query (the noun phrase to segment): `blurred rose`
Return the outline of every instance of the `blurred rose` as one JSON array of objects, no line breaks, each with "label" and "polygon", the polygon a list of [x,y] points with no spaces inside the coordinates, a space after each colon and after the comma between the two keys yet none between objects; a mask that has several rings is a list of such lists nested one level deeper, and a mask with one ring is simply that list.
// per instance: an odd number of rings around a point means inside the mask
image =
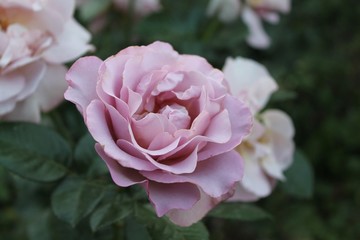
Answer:
[{"label": "blurred rose", "polygon": [[0,5],[0,119],[40,122],[40,111],[48,111],[57,105],[63,98],[63,94],[66,88],[66,83],[64,79],[67,70],[62,64],[83,54],[91,48],[87,43],[91,37],[72,17],[74,6],[74,0],[50,0],[46,1],[40,0],[1,0]]},{"label": "blurred rose", "polygon": [[279,16],[277,12],[286,13],[290,12],[290,0],[247,0],[242,5],[240,0],[211,0],[208,6],[207,11],[207,15],[212,16],[217,15],[221,21],[226,22],[230,22],[236,20],[240,15],[243,21],[247,26],[249,31],[249,34],[246,39],[249,45],[255,48],[263,49],[269,47],[271,41],[269,37],[265,31],[262,24],[261,19],[274,24],[279,21]]},{"label": "blurred rose", "polygon": [[186,226],[198,221],[212,208],[221,201],[230,197],[233,193],[235,185],[242,177],[243,169],[243,160],[234,149],[249,132],[251,125],[251,114],[243,102],[229,94],[221,71],[215,69],[203,58],[192,55],[179,55],[168,43],[156,42],[147,46],[130,47],[103,61],[95,57],[85,57],[77,61],[68,72],[67,77],[69,87],[65,94],[65,98],[75,103],[82,114],[89,131],[97,142],[96,147],[97,152],[105,161],[116,184],[123,187],[140,184],[144,187],[158,216],[167,215],[176,224]]},{"label": "blurred rose", "polygon": [[129,11],[132,6],[135,16],[142,17],[146,16],[161,9],[160,1],[158,0],[114,0],[114,3],[117,8],[123,11]]},{"label": "blurred rose", "polygon": [[292,121],[287,114],[279,110],[267,110],[261,113],[260,110],[264,108],[270,96],[277,88],[276,83],[267,71],[265,67],[251,60],[238,57],[237,59],[228,58],[223,69],[226,79],[229,83],[232,93],[247,102],[252,112],[256,117],[253,128],[250,135],[236,148],[243,157],[245,162],[244,178],[237,186],[236,192],[230,200],[252,201],[270,194],[277,180],[285,180],[283,173],[291,164],[293,159],[294,147],[293,136],[294,138],[294,129]]}]

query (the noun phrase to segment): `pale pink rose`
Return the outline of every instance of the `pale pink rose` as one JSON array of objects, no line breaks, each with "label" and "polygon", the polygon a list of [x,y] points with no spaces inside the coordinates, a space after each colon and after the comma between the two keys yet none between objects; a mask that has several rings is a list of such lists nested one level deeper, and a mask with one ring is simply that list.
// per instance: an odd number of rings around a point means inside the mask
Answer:
[{"label": "pale pink rose", "polygon": [[71,68],[66,77],[69,87],[65,94],[66,99],[75,103],[82,114],[89,130],[96,141],[96,150],[105,161],[116,184],[123,187],[139,184],[144,187],[158,216],[166,215],[175,223],[182,226],[188,226],[200,219],[219,202],[230,197],[233,193],[235,184],[241,180],[243,172],[243,160],[234,149],[249,132],[251,127],[251,113],[242,101],[230,95],[222,71],[213,68],[204,58],[192,55],[179,55],[168,43],[156,42],[147,46],[129,47],[103,61],[95,57],[80,58]]},{"label": "pale pink rose", "polygon": [[211,0],[207,9],[207,14],[210,16],[218,16],[219,19],[224,22],[230,22],[235,20],[239,17],[241,17],[243,21],[247,26],[249,31],[249,34],[246,39],[247,43],[254,48],[263,49],[268,48],[271,43],[270,37],[266,33],[262,24],[262,19],[270,23],[274,24],[279,21],[279,17],[278,12],[287,13],[290,11],[290,0],[247,0],[244,4],[239,0]]},{"label": "pale pink rose", "polygon": [[294,147],[293,136],[294,138],[294,126],[289,116],[282,111],[273,109],[260,112],[265,106],[270,96],[277,88],[276,83],[267,71],[265,67],[254,61],[239,57],[235,59],[227,58],[223,71],[233,94],[238,96],[248,104],[252,112],[256,118],[251,133],[236,149],[244,159],[245,165],[243,180],[238,184],[234,195],[229,199],[232,201],[253,201],[269,195],[274,187],[277,180],[285,180],[283,173],[291,164],[293,159]]},{"label": "pale pink rose", "polygon": [[66,88],[65,75],[67,70],[62,64],[83,54],[91,48],[87,43],[91,37],[72,17],[74,10],[74,0],[65,0],[61,1],[55,0],[1,0],[0,5],[0,119],[7,120],[18,120],[40,122],[40,112],[52,110],[63,98],[63,94]]},{"label": "pale pink rose", "polygon": [[152,13],[159,11],[161,8],[160,0],[114,0],[114,3],[117,8],[123,11],[127,11],[131,10],[130,8],[132,7],[134,12],[135,16],[142,17],[144,17]]}]

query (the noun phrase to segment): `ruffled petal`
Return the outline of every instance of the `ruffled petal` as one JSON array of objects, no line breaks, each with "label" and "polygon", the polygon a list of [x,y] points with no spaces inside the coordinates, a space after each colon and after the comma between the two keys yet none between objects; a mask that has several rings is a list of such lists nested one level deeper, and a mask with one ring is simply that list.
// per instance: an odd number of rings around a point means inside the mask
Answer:
[{"label": "ruffled petal", "polygon": [[80,112],[83,113],[92,100],[98,98],[96,92],[97,76],[99,67],[102,63],[102,60],[96,57],[85,57],[76,61],[72,66],[66,75],[66,79],[69,86],[64,95],[66,99],[76,104]]}]

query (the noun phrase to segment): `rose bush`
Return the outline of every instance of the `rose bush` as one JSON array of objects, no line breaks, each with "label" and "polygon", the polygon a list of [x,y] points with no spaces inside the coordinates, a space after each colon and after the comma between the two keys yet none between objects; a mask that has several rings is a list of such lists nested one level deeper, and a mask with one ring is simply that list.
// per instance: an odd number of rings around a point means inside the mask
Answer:
[{"label": "rose bush", "polygon": [[228,58],[224,66],[223,71],[233,94],[238,96],[248,104],[255,118],[253,128],[251,132],[237,148],[239,152],[244,159],[245,165],[244,176],[242,181],[238,185],[235,193],[231,200],[249,201],[253,201],[270,194],[277,180],[285,180],[283,173],[292,163],[294,151],[294,144],[293,140],[294,132],[294,126],[289,116],[282,111],[274,109],[265,110],[264,112],[259,112],[264,108],[272,93],[277,90],[278,86],[265,67],[251,60],[238,57],[236,59]]},{"label": "rose bush", "polygon": [[243,159],[234,149],[250,131],[252,119],[250,111],[241,100],[230,95],[222,71],[213,68],[204,58],[192,55],[179,55],[168,43],[156,42],[147,46],[129,47],[103,61],[95,57],[85,57],[80,59],[71,67],[66,77],[69,87],[65,94],[66,99],[76,104],[90,132],[97,143],[96,150],[105,162],[115,183],[122,187],[139,184],[145,189],[158,216],[167,215],[174,223],[184,226],[190,225],[200,219],[212,208],[221,201],[228,198],[233,194],[235,185],[241,180],[243,171]]},{"label": "rose bush", "polygon": [[220,20],[224,22],[231,22],[235,20],[239,17],[241,17],[243,21],[247,26],[249,31],[249,34],[246,39],[247,43],[252,47],[261,49],[268,48],[271,42],[270,38],[262,26],[261,19],[274,24],[279,21],[279,16],[277,12],[286,13],[290,12],[290,0],[246,0],[244,3],[239,0],[211,0],[207,9],[207,15],[212,16],[217,15]]},{"label": "rose bush", "polygon": [[83,54],[92,47],[86,43],[90,40],[90,35],[72,17],[75,4],[74,0],[50,0],[46,1],[38,0],[1,0],[0,5],[0,119],[9,120],[18,120],[40,122],[40,112],[49,110],[56,106],[63,98],[63,94],[66,88],[64,77],[67,70],[62,64]]}]

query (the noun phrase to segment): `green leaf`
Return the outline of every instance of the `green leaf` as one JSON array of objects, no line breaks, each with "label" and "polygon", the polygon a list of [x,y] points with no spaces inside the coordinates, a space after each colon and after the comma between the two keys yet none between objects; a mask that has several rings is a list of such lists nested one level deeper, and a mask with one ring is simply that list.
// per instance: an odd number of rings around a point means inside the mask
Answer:
[{"label": "green leaf", "polygon": [[285,182],[281,183],[282,188],[288,193],[296,197],[301,198],[311,198],[313,194],[314,174],[311,166],[306,158],[304,154],[299,151],[296,151],[294,157],[294,161],[290,168],[285,172],[286,180]]},{"label": "green leaf", "polygon": [[93,231],[97,231],[99,229],[110,225],[123,219],[129,215],[132,211],[132,207],[131,204],[123,202],[118,198],[116,198],[113,202],[105,204],[96,209],[91,216],[90,221],[91,228]]},{"label": "green leaf", "polygon": [[185,237],[182,239],[189,240],[207,240],[209,239],[209,235],[208,231],[206,227],[202,222],[199,222],[194,224],[189,227],[177,227],[178,231]]},{"label": "green leaf", "polygon": [[67,173],[67,168],[62,163],[67,162],[71,154],[70,148],[66,141],[62,139],[59,135],[50,129],[39,125],[28,123],[0,123],[0,164],[9,170],[21,176],[31,180],[47,182],[58,180]]},{"label": "green leaf", "polygon": [[145,207],[138,207],[136,214],[137,218],[143,223],[145,224],[152,238],[158,240],[208,240],[209,236],[208,232],[205,226],[200,222],[193,225],[189,227],[180,227],[174,224],[166,217],[158,218],[153,211]]},{"label": "green leaf", "polygon": [[51,201],[52,207],[54,212],[56,216],[65,221],[69,223],[74,227],[79,221],[91,213],[97,205],[101,200],[104,194],[104,187],[96,183],[86,181],[75,177],[71,177],[73,178],[66,179],[55,191],[52,196]]},{"label": "green leaf", "polygon": [[32,221],[29,222],[28,229],[27,228],[29,240],[64,240],[62,239],[71,240],[78,240],[79,236],[76,231],[67,224],[61,221],[55,217],[53,215],[50,211],[45,211],[47,212],[40,213],[33,217]]},{"label": "green leaf", "polygon": [[256,206],[250,204],[238,203],[222,203],[212,210],[208,215],[214,217],[228,219],[247,221],[255,221],[265,219],[270,219],[271,217],[269,214],[260,208]]},{"label": "green leaf", "polygon": [[126,239],[129,240],[152,240],[152,239],[148,231],[144,225],[139,222],[135,219],[131,217],[128,217],[126,223],[125,227],[126,235]]},{"label": "green leaf", "polygon": [[75,149],[74,157],[75,159],[74,164],[77,170],[78,169],[81,173],[84,172],[87,176],[91,176],[94,177],[103,175],[108,173],[108,170],[105,163],[104,162],[99,156],[95,150],[94,146],[95,142],[90,134],[87,134],[81,138]]}]

